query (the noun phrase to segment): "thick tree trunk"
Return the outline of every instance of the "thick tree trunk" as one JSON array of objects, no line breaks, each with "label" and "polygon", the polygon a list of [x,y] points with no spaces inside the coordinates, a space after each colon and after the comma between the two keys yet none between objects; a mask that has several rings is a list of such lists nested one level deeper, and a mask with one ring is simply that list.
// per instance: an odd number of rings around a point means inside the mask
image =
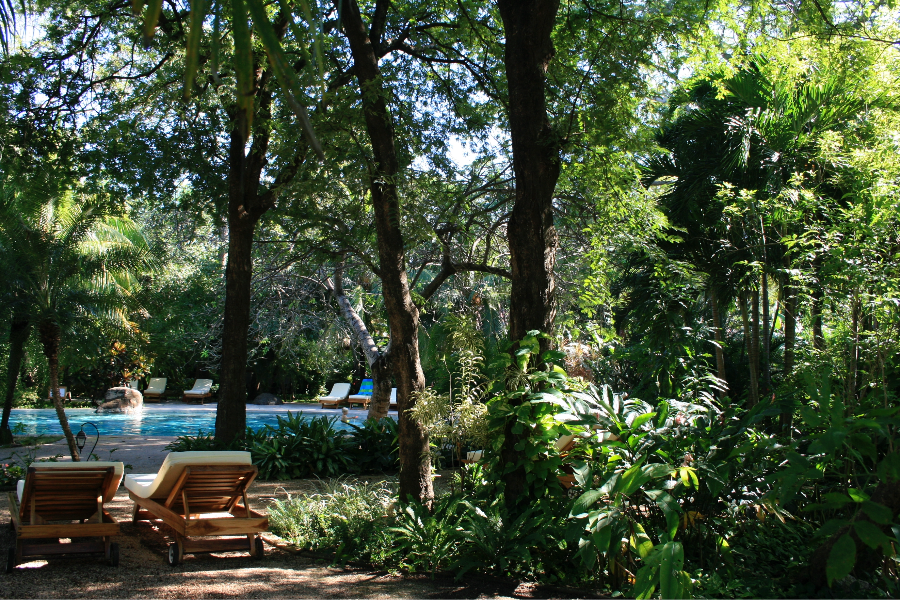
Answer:
[{"label": "thick tree trunk", "polygon": [[[509,93],[509,124],[515,181],[515,202],[507,229],[510,252],[511,280],[509,332],[511,341],[521,340],[531,329],[551,333],[555,314],[554,266],[558,239],[554,224],[552,197],[561,170],[559,143],[551,127],[546,109],[545,90],[546,70],[555,53],[551,37],[559,7],[559,0],[497,0],[506,36],[504,61]],[[504,475],[506,503],[511,506],[529,502],[523,493],[526,489],[526,472],[522,466]],[[503,464],[520,464],[524,457],[516,447],[525,433],[515,434],[512,421],[505,429],[501,458]],[[542,351],[548,347],[547,340],[542,340]]]},{"label": "thick tree trunk", "polygon": [[719,393],[721,398],[728,394],[728,384],[726,378],[724,355],[724,337],[720,309],[718,299],[718,295],[714,287],[711,286],[709,290],[714,332],[714,338],[716,342],[715,351],[717,370],[717,375],[725,389]]},{"label": "thick tree trunk", "polygon": [[748,359],[750,379],[750,386],[748,400],[748,408],[755,406],[758,401],[758,373],[754,359],[754,351],[753,334],[748,306],[747,295],[744,291],[739,294],[739,305],[741,313],[743,326],[745,343]]},{"label": "thick tree trunk", "polygon": [[228,444],[244,434],[246,426],[246,369],[252,276],[252,246],[257,218],[248,211],[251,198],[247,198],[245,177],[250,175],[245,167],[244,140],[239,126],[235,122],[231,135],[229,161],[228,256],[225,274],[225,295],[220,383],[219,387],[215,437],[218,442]]},{"label": "thick tree trunk", "polygon": [[24,315],[14,315],[10,327],[10,334],[9,338],[10,346],[7,369],[7,384],[2,417],[0,421],[0,444],[12,443],[13,438],[9,423],[19,373],[24,355],[24,350],[31,331],[31,323]]},{"label": "thick tree trunk", "polygon": [[399,491],[402,499],[413,499],[430,504],[433,499],[428,433],[408,412],[415,404],[416,393],[424,390],[425,380],[420,361],[418,343],[419,314],[410,294],[405,262],[404,241],[400,225],[400,209],[397,184],[399,172],[393,128],[377,58],[356,0],[337,0],[342,10],[344,31],[350,46],[362,101],[366,126],[376,161],[370,187],[374,211],[383,294],[390,327],[391,340],[388,355],[397,382],[400,438],[400,462]]},{"label": "thick tree trunk", "polygon": [[51,398],[67,443],[73,461],[80,461],[80,457],[76,443],[68,422],[67,416],[62,405],[62,400],[59,395],[58,361],[59,347],[61,336],[59,328],[55,322],[45,321],[40,324],[39,330],[40,338],[49,367]]}]

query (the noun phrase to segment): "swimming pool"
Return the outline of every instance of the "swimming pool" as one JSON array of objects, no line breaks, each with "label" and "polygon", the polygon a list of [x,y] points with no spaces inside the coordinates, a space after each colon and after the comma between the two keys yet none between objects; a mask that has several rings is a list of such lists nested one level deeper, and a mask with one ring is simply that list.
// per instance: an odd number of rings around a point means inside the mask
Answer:
[{"label": "swimming pool", "polygon": [[[200,407],[185,407],[145,406],[144,410],[133,414],[96,413],[93,409],[67,409],[66,413],[72,432],[77,433],[84,422],[95,423],[101,435],[165,436],[195,435],[200,430],[207,432],[215,431],[216,406]],[[54,409],[13,409],[10,420],[11,426],[21,423],[25,428],[24,435],[63,435]],[[277,426],[277,415],[285,417],[290,413],[301,413],[308,419],[324,414],[331,417],[339,417],[340,413],[334,410],[324,411],[317,407],[284,409],[247,407],[247,425],[256,430],[268,425]],[[366,412],[354,410],[355,423],[359,423],[365,419]],[[334,424],[337,429],[348,430],[353,428],[339,421]],[[94,430],[88,426],[85,431],[92,434]]]}]

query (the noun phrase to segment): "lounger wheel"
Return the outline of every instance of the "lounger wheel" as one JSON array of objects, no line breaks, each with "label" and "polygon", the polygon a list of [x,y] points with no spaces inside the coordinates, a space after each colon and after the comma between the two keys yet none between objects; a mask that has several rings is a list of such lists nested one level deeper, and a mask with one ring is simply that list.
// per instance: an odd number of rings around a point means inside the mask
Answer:
[{"label": "lounger wheel", "polygon": [[183,560],[183,555],[177,543],[171,543],[168,547],[168,557],[167,561],[170,566],[176,566]]},{"label": "lounger wheel", "polygon": [[254,551],[251,557],[257,560],[261,560],[264,556],[264,546],[262,538],[258,536],[254,539]]},{"label": "lounger wheel", "polygon": [[8,553],[6,567],[6,573],[12,573],[16,565],[16,548],[12,547],[8,549]]},{"label": "lounger wheel", "polygon": [[107,557],[109,561],[110,566],[114,567],[118,567],[119,563],[119,543],[112,543],[109,545],[109,549],[107,553]]}]

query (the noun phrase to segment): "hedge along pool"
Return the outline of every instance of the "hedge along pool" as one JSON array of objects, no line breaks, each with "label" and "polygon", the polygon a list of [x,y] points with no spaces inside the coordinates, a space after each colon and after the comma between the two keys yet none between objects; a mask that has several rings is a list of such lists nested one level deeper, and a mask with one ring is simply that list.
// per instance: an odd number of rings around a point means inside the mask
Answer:
[{"label": "hedge along pool", "polygon": [[[152,406],[131,414],[98,413],[93,409],[67,409],[66,413],[72,433],[77,433],[84,422],[95,423],[102,436],[114,435],[155,436],[172,436],[195,435],[201,430],[206,433],[214,431],[216,414],[215,404],[208,407],[176,407]],[[353,429],[339,420],[341,413],[338,409],[324,410],[317,407],[299,409],[293,407],[289,410],[247,406],[247,425],[257,431],[267,425],[277,426],[277,415],[285,417],[290,413],[294,414],[301,413],[308,419],[323,415],[336,418],[335,428],[345,430]],[[13,427],[21,423],[25,428],[22,433],[26,435],[63,435],[55,409],[13,409],[9,423]],[[351,410],[352,423],[359,425],[365,420],[367,411]],[[94,432],[89,426],[85,431]]]}]

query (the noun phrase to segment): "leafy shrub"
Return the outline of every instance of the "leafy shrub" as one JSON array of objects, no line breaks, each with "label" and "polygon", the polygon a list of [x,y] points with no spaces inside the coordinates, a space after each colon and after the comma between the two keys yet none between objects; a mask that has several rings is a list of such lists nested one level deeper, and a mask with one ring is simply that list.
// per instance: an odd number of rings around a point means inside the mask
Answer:
[{"label": "leafy shrub", "polygon": [[386,530],[389,523],[387,513],[393,492],[392,488],[386,483],[351,482],[347,480],[332,480],[325,483],[326,488],[323,492],[303,495],[295,498],[288,494],[286,500],[276,500],[269,510],[269,523],[272,532],[304,549],[334,551],[337,559],[348,556],[378,560],[388,548]]},{"label": "leafy shrub", "polygon": [[244,437],[225,447],[215,441],[213,432],[205,433],[201,430],[194,436],[180,436],[166,447],[170,451],[246,450],[251,452],[253,463],[258,466],[260,477],[267,480],[284,480],[308,477],[333,477],[348,473],[384,472],[396,469],[399,463],[399,448],[397,424],[393,419],[386,418],[379,422],[367,421],[361,426],[352,425],[353,433],[349,435],[336,427],[337,417],[318,417],[311,419],[289,412],[286,417],[277,416],[277,425],[254,430],[247,428]]},{"label": "leafy shrub", "polygon": [[417,502],[408,503],[397,514],[395,526],[388,529],[393,538],[393,548],[389,554],[398,556],[401,566],[413,571],[427,571],[434,575],[438,569],[449,566],[458,557],[458,549],[461,538],[459,527],[461,516],[458,510],[461,499],[451,494],[435,500],[432,510]]},{"label": "leafy shrub", "polygon": [[397,422],[387,417],[380,420],[368,419],[360,426],[350,423],[354,431],[349,442],[353,468],[362,473],[371,473],[395,471],[399,466],[399,434]]}]

